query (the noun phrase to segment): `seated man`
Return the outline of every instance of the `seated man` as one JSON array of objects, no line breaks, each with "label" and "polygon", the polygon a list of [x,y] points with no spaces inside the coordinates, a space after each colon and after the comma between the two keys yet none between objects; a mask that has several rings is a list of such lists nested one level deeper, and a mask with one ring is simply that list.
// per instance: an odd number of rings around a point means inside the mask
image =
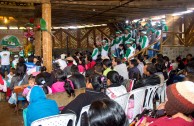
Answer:
[{"label": "seated man", "polygon": [[134,85],[133,89],[136,89],[141,87],[153,85],[152,86],[159,84],[160,84],[160,80],[159,76],[155,74],[157,72],[155,66],[151,63],[149,63],[145,65],[144,68],[144,73],[146,76],[140,80],[135,84]]}]

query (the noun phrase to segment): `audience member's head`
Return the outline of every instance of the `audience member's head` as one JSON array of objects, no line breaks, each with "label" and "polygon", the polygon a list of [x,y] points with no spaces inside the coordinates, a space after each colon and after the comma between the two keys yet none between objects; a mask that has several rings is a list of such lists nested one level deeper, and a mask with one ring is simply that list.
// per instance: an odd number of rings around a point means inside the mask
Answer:
[{"label": "audience member's head", "polygon": [[122,63],[121,59],[116,57],[113,57],[112,60],[112,66],[114,66],[118,65]]},{"label": "audience member's head", "polygon": [[185,77],[186,80],[194,82],[194,61],[190,61],[186,66],[185,69],[186,75],[186,79]]},{"label": "audience member's head", "polygon": [[73,75],[69,78],[72,82],[74,86],[75,89],[84,88],[86,87],[86,81],[85,77],[81,74],[75,74]]},{"label": "audience member's head", "polygon": [[15,76],[21,77],[20,78],[21,80],[26,73],[27,68],[25,64],[20,64],[18,65],[17,66],[15,72]]},{"label": "audience member's head", "polygon": [[96,64],[94,67],[94,73],[97,74],[102,75],[103,71],[103,69],[102,64]]},{"label": "audience member's head", "polygon": [[112,85],[112,84],[116,86],[120,86],[124,80],[122,76],[120,76],[118,72],[114,71],[110,71],[109,73],[108,71],[107,78],[107,84],[108,86]]},{"label": "audience member's head", "polygon": [[90,75],[89,80],[87,84],[87,88],[93,89],[94,90],[100,92],[103,86],[102,87],[103,82],[102,77],[103,79],[103,76],[96,74],[95,74],[91,76]]},{"label": "audience member's head", "polygon": [[161,54],[157,54],[157,58],[156,56],[157,60],[159,58],[163,59],[163,55]]},{"label": "audience member's head", "polygon": [[33,56],[29,56],[28,58],[28,62],[32,62],[33,64],[34,58]]},{"label": "audience member's head", "polygon": [[151,63],[149,63],[145,65],[144,68],[144,74],[148,76],[152,75],[157,72],[156,69],[156,67]]},{"label": "audience member's head", "polygon": [[187,54],[186,58],[188,62],[189,61],[192,59],[192,54]]},{"label": "audience member's head", "polygon": [[71,72],[72,76],[74,74],[79,74],[79,70],[77,66],[76,65],[72,65],[71,68]]},{"label": "audience member's head", "polygon": [[138,63],[136,59],[133,59],[129,61],[129,64],[130,68],[137,67],[138,65]]},{"label": "audience member's head", "polygon": [[104,68],[106,69],[111,67],[112,65],[112,64],[111,60],[107,59],[104,59],[102,63]]},{"label": "audience member's head", "polygon": [[125,113],[120,105],[116,102],[112,100],[106,99],[101,99],[103,100],[94,101],[91,105],[88,114],[89,125],[92,126],[127,126],[127,118],[125,114]]}]

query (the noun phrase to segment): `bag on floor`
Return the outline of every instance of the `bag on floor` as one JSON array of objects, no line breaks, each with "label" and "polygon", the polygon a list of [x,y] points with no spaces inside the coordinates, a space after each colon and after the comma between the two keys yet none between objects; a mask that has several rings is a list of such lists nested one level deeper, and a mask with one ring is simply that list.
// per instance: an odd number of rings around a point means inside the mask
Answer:
[{"label": "bag on floor", "polygon": [[9,98],[8,103],[12,104],[16,104],[17,100],[16,93],[12,93],[10,99]]}]

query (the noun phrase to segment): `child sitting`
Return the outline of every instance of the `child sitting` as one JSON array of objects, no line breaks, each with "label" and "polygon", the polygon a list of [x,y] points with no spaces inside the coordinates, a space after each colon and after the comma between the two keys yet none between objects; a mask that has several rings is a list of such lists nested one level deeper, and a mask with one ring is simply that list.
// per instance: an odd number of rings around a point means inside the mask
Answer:
[{"label": "child sitting", "polygon": [[27,101],[29,101],[29,98],[30,94],[29,96],[30,92],[31,88],[32,90],[32,86],[33,88],[36,83],[35,82],[35,77],[31,75],[28,80],[29,84],[29,86],[27,86],[24,90],[22,94],[25,98],[26,96]]}]

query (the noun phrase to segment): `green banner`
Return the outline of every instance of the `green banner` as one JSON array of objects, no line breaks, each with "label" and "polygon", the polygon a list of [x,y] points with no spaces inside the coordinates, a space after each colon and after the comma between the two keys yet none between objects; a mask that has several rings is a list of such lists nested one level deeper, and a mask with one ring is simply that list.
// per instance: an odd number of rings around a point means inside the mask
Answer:
[{"label": "green banner", "polygon": [[19,40],[16,36],[10,35],[5,36],[2,40],[1,39],[0,45],[5,46],[10,46],[14,47],[19,46],[21,45]]}]

